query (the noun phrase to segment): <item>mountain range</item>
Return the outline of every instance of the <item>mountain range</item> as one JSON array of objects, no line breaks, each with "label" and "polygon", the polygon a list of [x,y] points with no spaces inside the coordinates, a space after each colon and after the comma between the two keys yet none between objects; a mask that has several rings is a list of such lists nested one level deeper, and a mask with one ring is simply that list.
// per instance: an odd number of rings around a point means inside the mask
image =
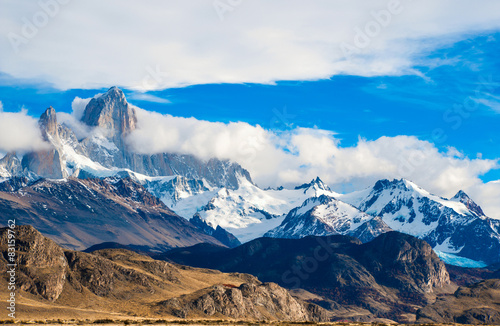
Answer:
[{"label": "mountain range", "polygon": [[355,237],[366,243],[385,233],[393,230],[412,235],[429,243],[436,251],[446,253],[442,257],[464,257],[486,265],[500,261],[500,220],[488,218],[480,207],[461,190],[451,199],[435,196],[408,180],[380,180],[367,189],[347,194],[334,192],[318,178],[292,189],[262,189],[253,182],[249,172],[237,163],[218,159],[203,160],[193,155],[166,153],[148,155],[135,153],[128,145],[127,139],[140,125],[135,106],[129,104],[120,88],[112,87],[106,93],[97,95],[88,102],[79,121],[90,131],[79,138],[70,125],[58,122],[56,110],[50,106],[40,117],[39,124],[43,139],[49,144],[48,149],[23,154],[7,153],[0,161],[0,202],[2,223],[13,216],[22,224],[32,224],[45,234],[67,248],[82,249],[103,242],[117,242],[156,252],[203,242],[233,247],[263,236],[281,238],[302,238],[308,236],[347,235]]}]

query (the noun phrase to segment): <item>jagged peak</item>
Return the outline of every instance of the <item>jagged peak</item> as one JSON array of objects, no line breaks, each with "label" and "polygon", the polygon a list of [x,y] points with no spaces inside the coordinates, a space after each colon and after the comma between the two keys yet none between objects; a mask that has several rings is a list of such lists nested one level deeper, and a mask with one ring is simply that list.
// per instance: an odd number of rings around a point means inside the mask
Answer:
[{"label": "jagged peak", "polygon": [[377,181],[373,187],[374,191],[380,191],[386,189],[400,188],[407,191],[411,191],[412,190],[420,192],[424,191],[424,190],[413,182],[407,179],[403,178],[399,179],[394,179],[391,181],[387,179],[382,179]]},{"label": "jagged peak", "polygon": [[469,210],[473,212],[479,216],[485,216],[485,215],[481,207],[470,198],[463,190],[459,190],[455,196],[450,199],[453,201],[455,201],[463,203]]},{"label": "jagged peak", "polygon": [[470,197],[462,190],[460,190],[456,193],[457,194],[450,199],[455,199],[459,200],[464,199],[470,199]]},{"label": "jagged peak", "polygon": [[56,123],[57,125],[57,115],[55,109],[51,106],[45,110],[42,114],[39,119],[39,123],[47,125],[49,123]]},{"label": "jagged peak", "polygon": [[123,100],[126,102],[126,99],[124,94],[122,90],[116,86],[114,86],[110,88],[109,87],[108,91],[100,96],[98,97],[101,98],[111,98]]},{"label": "jagged peak", "polygon": [[310,182],[309,183],[305,183],[299,186],[295,187],[295,190],[303,189],[307,189],[312,187],[316,187],[319,189],[330,191],[330,189],[318,176]]},{"label": "jagged peak", "polygon": [[0,163],[9,162],[14,160],[15,161],[20,161],[20,160],[17,155],[16,151],[13,151],[6,153],[4,157],[0,159]]}]

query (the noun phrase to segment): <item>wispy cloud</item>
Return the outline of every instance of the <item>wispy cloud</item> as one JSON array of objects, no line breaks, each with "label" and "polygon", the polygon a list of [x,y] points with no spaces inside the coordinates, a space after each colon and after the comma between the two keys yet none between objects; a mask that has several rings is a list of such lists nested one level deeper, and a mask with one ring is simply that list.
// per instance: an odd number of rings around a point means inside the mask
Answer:
[{"label": "wispy cloud", "polygon": [[[358,0],[344,1],[310,1],[280,0],[276,1],[252,0],[223,13],[223,20],[212,0],[199,0],[194,3],[180,0],[168,1],[148,0],[139,2],[130,0],[111,0],[104,3],[95,0],[60,5],[56,14],[42,27],[35,27],[36,31],[28,35],[27,22],[43,9],[35,2],[3,2],[0,14],[0,31],[5,37],[0,38],[0,71],[21,79],[44,80],[61,89],[78,88],[96,88],[120,85],[129,89],[150,90],[210,83],[272,83],[279,80],[316,80],[340,74],[367,76],[419,74],[415,67],[422,64],[441,65],[449,62],[424,62],[432,51],[479,33],[500,29],[500,2],[493,0],[482,1],[480,5],[467,0],[371,1]],[[22,42],[16,44],[13,35]]]},{"label": "wispy cloud", "polygon": [[128,98],[133,101],[135,100],[139,101],[143,101],[156,103],[163,104],[167,104],[171,103],[171,101],[167,99],[151,94],[147,93],[135,92],[128,95]]}]

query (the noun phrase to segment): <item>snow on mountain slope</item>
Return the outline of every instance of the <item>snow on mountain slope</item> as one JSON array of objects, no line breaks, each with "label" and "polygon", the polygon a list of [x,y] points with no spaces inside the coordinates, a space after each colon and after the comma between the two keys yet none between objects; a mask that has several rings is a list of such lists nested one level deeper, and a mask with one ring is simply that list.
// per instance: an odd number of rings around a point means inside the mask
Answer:
[{"label": "snow on mountain slope", "polygon": [[371,188],[345,195],[341,195],[337,198],[346,202],[373,216],[380,216],[389,227],[397,231],[415,236],[428,242],[432,247],[444,252],[490,263],[500,261],[500,235],[497,220],[493,220],[485,216],[481,208],[475,203],[462,191],[458,192],[452,199],[448,199],[433,195],[407,180],[380,180]]},{"label": "snow on mountain slope", "polygon": [[[247,181],[245,178],[240,178],[239,183],[240,187],[235,190],[224,188],[219,189],[207,203],[198,213],[201,218],[213,227],[220,226],[235,235],[242,243],[264,235],[266,232],[280,225],[288,212],[292,209],[302,204],[307,198],[316,197],[326,194],[331,196],[338,195],[324,185],[322,181],[318,178],[308,183],[294,189],[272,189],[264,190]],[[184,208],[187,202],[194,199],[189,198],[176,204]]]},{"label": "snow on mountain slope", "polygon": [[377,236],[390,230],[382,221],[376,229],[371,229],[369,233],[365,230],[357,232],[358,228],[374,219],[374,217],[363,212],[349,204],[340,201],[332,197],[321,195],[322,196],[309,198],[300,206],[290,211],[280,226],[266,233],[265,236],[269,237],[286,238],[300,238],[311,235],[319,236],[323,236],[336,234],[347,235],[359,234],[363,233],[363,241],[370,241]]},{"label": "snow on mountain slope", "polygon": [[408,180],[403,179],[394,181],[382,180],[377,182],[374,187],[349,194],[341,195],[337,198],[352,205],[369,214],[376,216],[381,216],[386,223],[393,229],[399,231],[419,237],[425,236],[434,230],[441,223],[448,222],[459,223],[463,224],[478,216],[476,213],[468,209],[463,203],[442,198],[431,194]]}]

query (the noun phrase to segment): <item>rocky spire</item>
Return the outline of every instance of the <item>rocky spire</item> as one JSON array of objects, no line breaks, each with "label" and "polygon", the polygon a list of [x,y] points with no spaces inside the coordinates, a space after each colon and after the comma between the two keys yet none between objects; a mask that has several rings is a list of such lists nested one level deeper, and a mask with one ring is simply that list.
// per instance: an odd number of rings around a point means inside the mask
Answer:
[{"label": "rocky spire", "polygon": [[100,127],[108,139],[112,141],[121,149],[123,144],[123,137],[132,131],[136,128],[137,120],[135,109],[127,102],[124,93],[118,87],[112,87],[104,94],[91,100],[86,107],[83,115],[81,121],[90,126]]},{"label": "rocky spire", "polygon": [[56,111],[51,105],[40,117],[39,121],[39,125],[43,136],[46,141],[50,141],[48,136],[55,137],[57,134],[58,127],[57,122]]}]

